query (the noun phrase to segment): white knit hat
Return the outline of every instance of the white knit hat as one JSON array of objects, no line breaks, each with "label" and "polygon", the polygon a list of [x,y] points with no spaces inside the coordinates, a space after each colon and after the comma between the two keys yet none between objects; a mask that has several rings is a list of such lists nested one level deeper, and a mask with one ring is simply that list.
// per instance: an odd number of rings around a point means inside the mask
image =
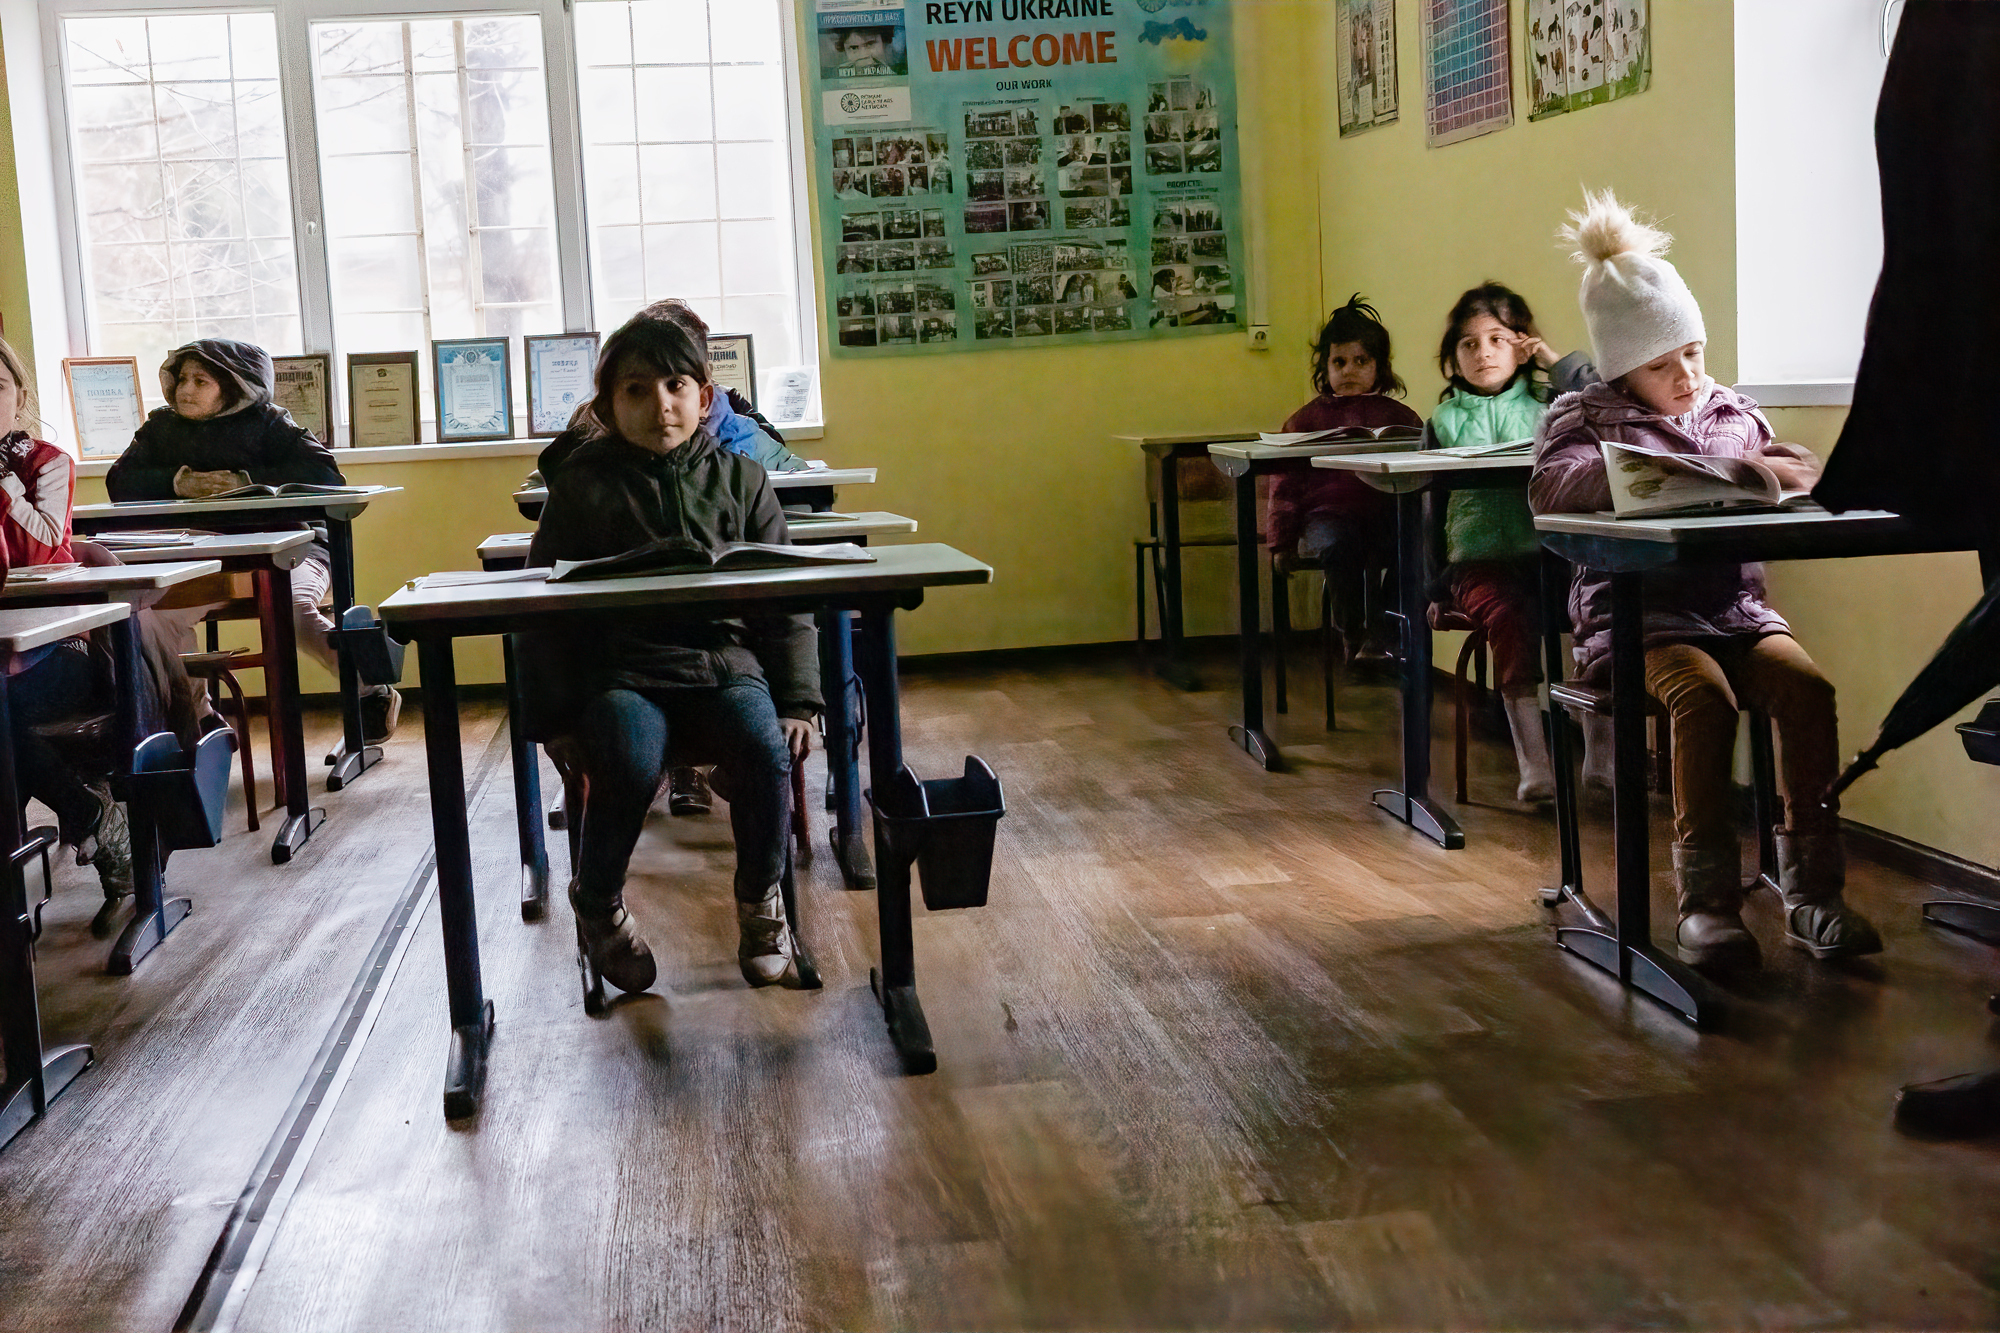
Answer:
[{"label": "white knit hat", "polygon": [[1585,208],[1558,232],[1563,241],[1579,247],[1572,257],[1585,267],[1578,297],[1593,347],[1597,371],[1605,381],[1614,380],[1670,351],[1707,338],[1701,311],[1692,293],[1673,265],[1663,259],[1672,238],[1666,233],[1635,218],[1631,210],[1608,191],[1585,194]]}]

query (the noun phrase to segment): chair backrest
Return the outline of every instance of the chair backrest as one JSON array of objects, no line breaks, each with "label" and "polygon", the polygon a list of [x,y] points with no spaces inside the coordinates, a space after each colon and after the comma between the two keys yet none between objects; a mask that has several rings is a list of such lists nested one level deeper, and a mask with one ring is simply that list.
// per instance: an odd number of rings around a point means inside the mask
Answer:
[{"label": "chair backrest", "polygon": [[[1229,479],[1206,458],[1181,458],[1176,469],[1178,497],[1182,502],[1227,500],[1231,492]],[[1148,503],[1157,503],[1160,498],[1160,472],[1149,457],[1145,467]]]}]

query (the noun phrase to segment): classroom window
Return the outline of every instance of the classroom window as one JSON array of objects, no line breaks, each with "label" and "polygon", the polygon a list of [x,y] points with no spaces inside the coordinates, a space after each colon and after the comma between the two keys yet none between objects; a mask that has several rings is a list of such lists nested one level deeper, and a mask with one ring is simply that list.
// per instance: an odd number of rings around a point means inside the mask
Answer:
[{"label": "classroom window", "polygon": [[751,333],[760,366],[797,364],[802,357],[799,267],[781,6],[769,0],[579,0],[574,9],[594,299],[607,324],[653,300],[671,296],[687,299],[717,332]]},{"label": "classroom window", "polygon": [[98,354],[135,354],[147,371],[177,345],[203,335],[238,338],[290,349],[300,340],[300,311],[286,149],[280,105],[275,16],[269,12],[67,19],[60,28],[69,83],[69,126],[89,350]]}]

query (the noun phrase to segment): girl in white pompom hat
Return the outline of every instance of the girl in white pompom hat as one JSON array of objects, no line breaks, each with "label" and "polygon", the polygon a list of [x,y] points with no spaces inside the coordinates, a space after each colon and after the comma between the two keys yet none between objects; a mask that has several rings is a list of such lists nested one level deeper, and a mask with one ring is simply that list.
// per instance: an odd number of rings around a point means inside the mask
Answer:
[{"label": "girl in white pompom hat", "polygon": [[[1777,733],[1786,823],[1777,833],[1787,941],[1821,958],[1877,952],[1882,943],[1871,923],[1843,902],[1844,862],[1836,814],[1821,801],[1838,768],[1834,690],[1765,599],[1760,565],[1689,565],[1646,576],[1644,630],[1646,688],[1666,707],[1672,726],[1674,830],[1673,858],[1679,898],[1678,952],[1691,965],[1719,968],[1756,966],[1759,948],[1739,915],[1744,892],[1732,777],[1737,710],[1748,705],[1768,713]],[[1662,451],[1757,460],[1787,488],[1809,488],[1820,473],[1819,461],[1802,447],[1778,443],[1757,404],[1709,378],[1704,369],[1705,328],[1699,304],[1665,254],[1671,237],[1638,219],[1608,192],[1593,195],[1560,233],[1584,269],[1579,297],[1603,383],[1558,398],[1539,429],[1529,502],[1536,513],[1609,511],[1614,507],[1599,442],[1625,443]],[[1580,676],[1608,676],[1611,611],[1610,578],[1579,567],[1569,599]]]}]

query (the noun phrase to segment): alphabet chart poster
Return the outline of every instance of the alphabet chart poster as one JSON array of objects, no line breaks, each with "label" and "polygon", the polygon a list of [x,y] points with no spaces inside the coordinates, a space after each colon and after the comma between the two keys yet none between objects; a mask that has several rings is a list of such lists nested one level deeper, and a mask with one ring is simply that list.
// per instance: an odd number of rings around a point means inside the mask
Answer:
[{"label": "alphabet chart poster", "polygon": [[1243,260],[1229,0],[994,0],[813,0],[815,165],[830,345],[835,355],[860,357],[1203,334],[1238,328]]},{"label": "alphabet chart poster", "polygon": [[1492,132],[1513,123],[1508,0],[1420,0],[1423,10],[1424,66],[1426,74],[1426,142],[1434,148]]}]

